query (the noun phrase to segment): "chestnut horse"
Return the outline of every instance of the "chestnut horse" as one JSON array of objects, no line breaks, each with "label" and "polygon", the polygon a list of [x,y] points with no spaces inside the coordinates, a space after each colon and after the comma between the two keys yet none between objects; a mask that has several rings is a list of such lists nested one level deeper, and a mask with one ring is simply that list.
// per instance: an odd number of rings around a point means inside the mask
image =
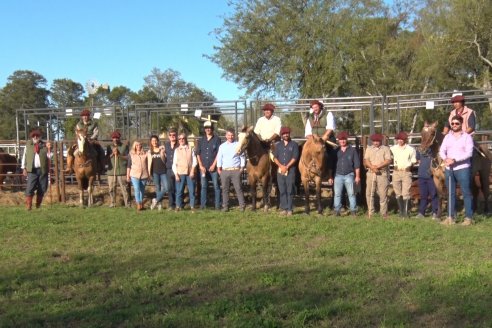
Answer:
[{"label": "chestnut horse", "polygon": [[315,183],[316,189],[317,213],[321,214],[323,210],[321,203],[321,189],[322,179],[325,178],[328,170],[325,141],[321,138],[319,136],[313,135],[311,139],[308,139],[302,148],[302,151],[298,165],[305,194],[305,213],[309,214],[310,210],[309,199],[310,194],[309,189],[309,182],[312,181]]},{"label": "chestnut horse", "polygon": [[[420,150],[425,151],[430,148],[433,159],[431,169],[439,198],[439,208],[438,215],[440,216],[442,212],[442,202],[447,196],[445,184],[445,166],[442,160],[439,156],[439,147],[443,140],[443,135],[437,131],[438,121],[431,124],[425,121],[421,134],[421,141]],[[478,207],[478,200],[479,192],[482,192],[484,199],[484,213],[489,213],[488,203],[489,193],[489,177],[491,172],[492,156],[485,145],[475,145],[472,160],[472,179],[471,188],[473,196],[473,205],[475,212]]]},{"label": "chestnut horse", "polygon": [[17,158],[7,153],[4,153],[3,149],[0,148],[0,188],[4,187],[3,186],[4,181],[7,176],[9,172],[14,174],[17,173],[19,165],[18,166]]},{"label": "chestnut horse", "polygon": [[78,185],[80,198],[80,206],[83,207],[84,203],[83,198],[84,194],[84,190],[87,190],[88,196],[87,206],[90,207],[93,203],[93,189],[94,181],[99,170],[97,156],[97,152],[91,143],[88,141],[86,129],[77,130],[76,129],[77,145],[77,149],[74,153],[74,166],[73,164],[74,171]]},{"label": "chestnut horse", "polygon": [[248,128],[244,127],[238,137],[238,146],[236,151],[239,154],[245,151],[248,160],[246,168],[248,175],[248,183],[250,187],[252,202],[252,211],[256,210],[257,185],[260,181],[262,186],[264,212],[268,210],[270,197],[268,188],[270,183],[274,184],[276,176],[275,172],[277,167],[274,162],[271,161],[269,151],[264,148],[258,136],[254,132],[252,127]]}]

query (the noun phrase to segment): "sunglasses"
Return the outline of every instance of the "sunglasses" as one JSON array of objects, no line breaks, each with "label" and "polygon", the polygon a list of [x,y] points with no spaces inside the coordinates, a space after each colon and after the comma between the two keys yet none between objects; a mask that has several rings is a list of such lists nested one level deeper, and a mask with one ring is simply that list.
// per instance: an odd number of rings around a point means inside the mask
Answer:
[{"label": "sunglasses", "polygon": [[458,126],[462,124],[458,122],[457,122],[452,122],[451,125],[454,126]]},{"label": "sunglasses", "polygon": [[171,134],[168,136],[172,137],[176,137],[176,134]]},{"label": "sunglasses", "polygon": [[185,138],[178,138],[178,140],[185,140]]}]

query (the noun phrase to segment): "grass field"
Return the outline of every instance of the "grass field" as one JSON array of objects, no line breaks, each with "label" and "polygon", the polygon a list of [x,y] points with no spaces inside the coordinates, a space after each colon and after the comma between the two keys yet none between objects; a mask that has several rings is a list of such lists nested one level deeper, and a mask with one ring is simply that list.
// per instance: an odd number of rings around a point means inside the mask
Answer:
[{"label": "grass field", "polygon": [[429,220],[401,220],[395,217],[385,221],[379,218],[368,220],[364,218],[295,215],[286,219],[275,214],[204,211],[193,215],[188,211],[178,213],[147,211],[141,213],[121,208],[111,209],[103,207],[88,209],[53,206],[27,212],[21,207],[2,208],[0,223],[0,326],[114,327],[308,327],[312,326],[333,327],[492,327],[492,220],[478,218],[479,223],[471,227],[444,227]]}]

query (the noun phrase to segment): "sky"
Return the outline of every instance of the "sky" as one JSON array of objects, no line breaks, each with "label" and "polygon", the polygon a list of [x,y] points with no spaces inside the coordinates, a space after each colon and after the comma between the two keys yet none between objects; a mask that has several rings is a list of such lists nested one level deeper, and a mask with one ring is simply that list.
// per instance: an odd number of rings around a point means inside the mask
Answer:
[{"label": "sky", "polygon": [[235,100],[244,95],[244,91],[222,77],[222,69],[203,56],[213,54],[213,46],[219,44],[211,31],[222,26],[224,16],[232,11],[225,0],[184,0],[180,1],[160,0],[108,0],[104,1],[88,0],[0,0],[0,87],[5,86],[8,77],[16,70],[29,70],[37,72],[47,79],[49,88],[53,79],[66,78],[85,85],[87,81],[96,81],[101,84],[106,83],[111,87],[125,86],[136,92],[143,88],[145,78],[154,67],[163,71],[170,68],[179,72],[184,80],[210,92],[219,100]]}]

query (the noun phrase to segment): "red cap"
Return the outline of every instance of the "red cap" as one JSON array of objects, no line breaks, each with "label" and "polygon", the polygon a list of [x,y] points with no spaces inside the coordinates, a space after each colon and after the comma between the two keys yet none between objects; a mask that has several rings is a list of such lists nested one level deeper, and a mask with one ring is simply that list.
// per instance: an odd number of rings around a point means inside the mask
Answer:
[{"label": "red cap", "polygon": [[39,137],[41,136],[41,132],[40,130],[36,128],[37,129],[33,129],[30,133],[30,138],[33,138],[35,136]]},{"label": "red cap", "polygon": [[465,97],[461,95],[457,95],[451,98],[451,103],[459,102],[463,102],[465,101]]},{"label": "red cap", "polygon": [[275,106],[273,104],[269,103],[268,103],[266,104],[262,107],[262,109],[263,111],[268,110],[272,111],[272,113],[275,109]]},{"label": "red cap", "polygon": [[314,100],[310,102],[310,107],[311,107],[316,104],[319,105],[320,109],[323,109],[324,108],[324,104],[318,100]]},{"label": "red cap", "polygon": [[400,131],[395,137],[395,139],[406,140],[407,140],[408,136],[406,132],[402,131]]},{"label": "red cap", "polygon": [[347,140],[349,136],[349,135],[346,131],[342,131],[338,133],[337,138],[339,140]]},{"label": "red cap", "polygon": [[117,139],[121,138],[121,134],[117,131],[115,131],[111,134],[111,138],[119,138]]},{"label": "red cap", "polygon": [[80,114],[80,116],[90,116],[91,114],[91,113],[88,109],[84,109]]},{"label": "red cap", "polygon": [[291,131],[289,127],[282,127],[280,130],[280,135],[282,135],[288,133],[290,134]]},{"label": "red cap", "polygon": [[369,138],[373,141],[377,141],[382,142],[383,138],[384,137],[380,134],[374,134]]}]

